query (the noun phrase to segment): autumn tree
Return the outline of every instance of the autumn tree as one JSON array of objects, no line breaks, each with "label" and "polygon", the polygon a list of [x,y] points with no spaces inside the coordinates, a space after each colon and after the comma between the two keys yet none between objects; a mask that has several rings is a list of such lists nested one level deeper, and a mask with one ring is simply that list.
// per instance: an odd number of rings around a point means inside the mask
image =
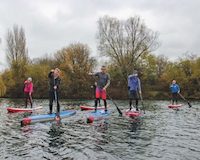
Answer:
[{"label": "autumn tree", "polygon": [[72,98],[76,96],[79,97],[85,97],[85,95],[88,95],[88,90],[90,90],[91,82],[90,78],[87,74],[92,71],[96,63],[95,59],[91,57],[90,56],[90,50],[88,46],[80,43],[74,43],[76,44],[71,44],[68,46],[58,51],[55,55],[56,62],[57,64],[64,73],[62,78],[66,81],[65,82],[61,84],[64,86],[62,87],[66,89],[65,94],[66,97],[69,96]]}]

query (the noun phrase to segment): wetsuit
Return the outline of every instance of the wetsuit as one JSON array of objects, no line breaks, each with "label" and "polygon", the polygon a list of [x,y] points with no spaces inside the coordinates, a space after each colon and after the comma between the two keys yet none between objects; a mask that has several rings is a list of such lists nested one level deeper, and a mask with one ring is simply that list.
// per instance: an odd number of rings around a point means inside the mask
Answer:
[{"label": "wetsuit", "polygon": [[[52,114],[53,105],[53,101],[54,99],[57,103],[57,113],[59,116],[60,111],[59,96],[59,87],[61,79],[58,77],[54,77],[54,73],[52,72],[51,71],[48,75],[49,81],[49,113]],[[55,91],[54,86],[57,86],[57,88]]]}]

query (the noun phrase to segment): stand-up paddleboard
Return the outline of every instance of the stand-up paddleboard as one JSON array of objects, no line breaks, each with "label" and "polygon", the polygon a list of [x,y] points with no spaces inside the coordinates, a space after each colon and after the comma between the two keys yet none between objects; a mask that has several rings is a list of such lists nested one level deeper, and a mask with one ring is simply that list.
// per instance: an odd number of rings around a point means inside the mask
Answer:
[{"label": "stand-up paddleboard", "polygon": [[105,118],[108,118],[110,114],[110,112],[109,111],[105,112],[104,110],[97,110],[96,112],[92,112],[88,114],[87,119],[87,123],[92,123],[92,122],[97,120],[101,120]]},{"label": "stand-up paddleboard", "polygon": [[42,109],[42,106],[38,106],[40,107],[30,108],[17,108],[9,107],[8,106],[7,111],[11,113],[22,112],[27,112],[32,113],[32,112],[37,110]]},{"label": "stand-up paddleboard", "polygon": [[129,117],[137,117],[142,116],[142,112],[141,111],[129,110],[129,109],[125,111],[125,115]]},{"label": "stand-up paddleboard", "polygon": [[[55,119],[56,115],[55,113],[51,114],[46,114],[31,116],[27,117],[22,119],[21,124],[22,126],[27,125],[33,123],[40,122],[53,121]],[[64,111],[60,112],[60,116],[61,120],[63,118],[69,117],[76,114],[76,111],[72,110],[66,110],[68,111]]]},{"label": "stand-up paddleboard", "polygon": [[178,109],[183,106],[181,105],[183,104],[177,104],[175,105],[172,104],[168,105],[168,108],[174,109]]},{"label": "stand-up paddleboard", "polygon": [[[80,108],[82,111],[85,110],[95,110],[95,107],[93,106],[80,106]],[[101,110],[105,109],[105,106],[99,106],[98,105],[97,110]],[[110,105],[107,105],[107,109],[109,106]]]}]

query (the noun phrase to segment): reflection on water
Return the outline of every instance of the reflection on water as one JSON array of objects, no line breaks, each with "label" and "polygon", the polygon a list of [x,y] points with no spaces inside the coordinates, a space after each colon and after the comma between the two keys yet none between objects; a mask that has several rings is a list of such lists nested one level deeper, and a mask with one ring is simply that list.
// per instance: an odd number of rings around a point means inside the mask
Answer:
[{"label": "reflection on water", "polygon": [[[90,124],[85,123],[88,111],[79,111],[79,105],[86,102],[68,101],[61,101],[62,109],[77,109],[77,114],[71,117],[62,120],[61,125],[55,122],[37,123],[22,127],[20,125],[20,120],[25,117],[30,115],[26,113],[18,113],[8,114],[5,108],[10,106],[21,107],[23,106],[23,100],[18,100],[0,99],[0,106],[1,109],[0,114],[0,159],[5,159],[14,160],[12,159],[22,160],[26,159],[31,160],[45,159],[54,160],[89,160],[87,159],[96,160],[103,159],[114,160],[118,160],[140,159],[144,160],[167,159],[181,159],[190,159],[195,160],[199,159],[200,151],[200,146],[199,142],[200,136],[199,132],[200,128],[200,110],[199,108],[200,102],[192,102],[192,108],[188,108],[187,103],[178,112],[167,108],[168,101],[146,101],[147,109],[143,117],[135,118],[129,118],[124,116],[120,117],[114,105],[110,102],[110,109],[112,113],[108,119],[103,119]],[[35,106],[40,105],[44,106],[42,110],[32,114],[40,114],[48,112],[48,100],[35,100]],[[125,111],[128,107],[128,103],[125,101],[117,101],[118,107]],[[88,101],[88,103],[93,104],[93,101]]]}]

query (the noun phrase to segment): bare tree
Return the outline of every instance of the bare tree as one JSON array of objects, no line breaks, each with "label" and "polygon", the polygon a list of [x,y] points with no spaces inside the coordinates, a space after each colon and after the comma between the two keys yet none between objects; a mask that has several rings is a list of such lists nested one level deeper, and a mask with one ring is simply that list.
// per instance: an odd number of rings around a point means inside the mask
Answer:
[{"label": "bare tree", "polygon": [[13,30],[8,30],[6,37],[6,41],[7,45],[6,51],[7,61],[10,67],[11,72],[12,74],[12,78],[14,82],[12,91],[9,91],[9,88],[8,91],[10,93],[15,97],[22,95],[23,82],[26,77],[27,72],[28,58],[28,50],[26,46],[26,41],[24,29],[21,26],[20,29],[17,25],[13,25]]},{"label": "bare tree", "polygon": [[21,26],[20,28],[16,25],[13,26],[13,32],[12,30],[8,30],[6,38],[7,46],[6,50],[7,60],[11,68],[15,64],[26,64],[28,61],[28,49],[26,47],[26,41],[24,29]]},{"label": "bare tree", "polygon": [[101,54],[110,57],[112,61],[116,63],[116,66],[120,69],[123,76],[126,81],[128,74],[130,74],[134,68],[136,68],[139,66],[138,63],[141,56],[150,52],[158,48],[159,44],[157,41],[158,35],[158,33],[151,30],[146,27],[142,20],[138,16],[132,17],[128,19],[125,21],[121,21],[115,18],[109,17],[110,16],[105,16],[101,18],[100,18],[98,22],[98,29],[99,29],[97,37],[99,41],[99,43],[98,48]]}]

